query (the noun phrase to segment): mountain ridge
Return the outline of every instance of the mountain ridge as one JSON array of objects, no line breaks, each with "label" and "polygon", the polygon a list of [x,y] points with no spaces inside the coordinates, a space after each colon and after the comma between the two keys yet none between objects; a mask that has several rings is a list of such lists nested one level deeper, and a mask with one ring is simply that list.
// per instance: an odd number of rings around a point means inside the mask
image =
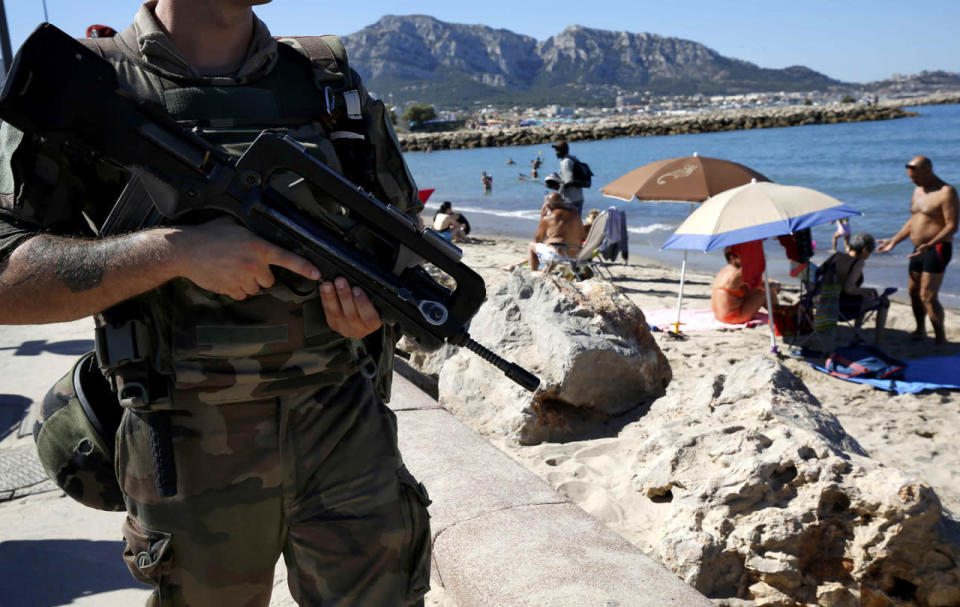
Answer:
[{"label": "mountain ridge", "polygon": [[764,68],[743,60],[727,57],[698,42],[650,33],[604,30],[572,25],[543,41],[502,28],[445,22],[427,15],[385,15],[377,22],[342,38],[352,65],[361,75],[369,88],[397,103],[416,101],[445,104],[506,103],[558,103],[584,105],[613,104],[617,96],[649,92],[657,94],[724,94],[769,91],[825,90],[849,85],[806,67]]}]

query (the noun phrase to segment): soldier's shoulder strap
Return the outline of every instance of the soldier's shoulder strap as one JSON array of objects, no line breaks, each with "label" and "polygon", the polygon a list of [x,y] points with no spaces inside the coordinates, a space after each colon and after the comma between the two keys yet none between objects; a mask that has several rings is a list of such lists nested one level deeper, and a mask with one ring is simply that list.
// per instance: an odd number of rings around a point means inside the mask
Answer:
[{"label": "soldier's shoulder strap", "polygon": [[360,120],[367,101],[365,92],[362,88],[359,75],[350,68],[345,47],[339,38],[333,34],[322,36],[277,37],[279,44],[293,49],[310,61],[316,87],[324,92],[327,112],[331,115],[338,128],[343,128],[343,119],[352,120]]},{"label": "soldier's shoulder strap", "polygon": [[309,59],[320,84],[330,85],[340,83],[344,90],[353,89],[358,84],[356,73],[350,69],[345,47],[339,37],[334,35],[315,36],[277,37],[278,43],[287,45],[296,50]]}]

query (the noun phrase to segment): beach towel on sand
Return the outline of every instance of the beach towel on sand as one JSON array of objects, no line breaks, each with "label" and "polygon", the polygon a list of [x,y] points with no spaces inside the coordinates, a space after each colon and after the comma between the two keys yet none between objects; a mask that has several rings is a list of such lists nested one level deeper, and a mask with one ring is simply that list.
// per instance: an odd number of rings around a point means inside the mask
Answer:
[{"label": "beach towel on sand", "polygon": [[825,369],[832,375],[845,379],[856,378],[865,379],[904,380],[904,372],[907,367],[906,363],[891,357],[878,348],[864,344],[860,344],[845,348],[841,348],[831,353],[824,364]]},{"label": "beach towel on sand", "polygon": [[[929,390],[945,389],[960,390],[956,371],[960,363],[960,355],[932,357],[907,361],[907,366],[902,380],[847,378],[838,378],[851,382],[868,384],[876,388],[901,394],[907,393],[914,394]],[[814,368],[825,373],[830,373],[825,368],[811,363]]]},{"label": "beach towel on sand", "polygon": [[[767,324],[767,314],[758,312],[750,321],[740,324],[731,324],[723,323],[716,319],[711,309],[682,309],[680,317],[680,331],[685,332],[718,329],[739,329]],[[661,331],[673,331],[673,324],[677,319],[676,308],[644,311],[647,323],[651,328]]]}]

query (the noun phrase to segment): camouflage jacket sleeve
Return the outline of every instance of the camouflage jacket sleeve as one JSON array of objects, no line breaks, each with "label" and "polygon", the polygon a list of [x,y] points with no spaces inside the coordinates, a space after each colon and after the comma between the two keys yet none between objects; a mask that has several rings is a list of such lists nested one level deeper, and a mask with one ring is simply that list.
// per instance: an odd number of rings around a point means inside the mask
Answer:
[{"label": "camouflage jacket sleeve", "polygon": [[120,171],[84,154],[78,150],[71,152],[42,138],[27,135],[4,122],[0,128],[0,259],[6,259],[15,248],[36,233],[43,232],[80,236],[91,236],[96,234],[90,222],[101,222],[124,182]]}]

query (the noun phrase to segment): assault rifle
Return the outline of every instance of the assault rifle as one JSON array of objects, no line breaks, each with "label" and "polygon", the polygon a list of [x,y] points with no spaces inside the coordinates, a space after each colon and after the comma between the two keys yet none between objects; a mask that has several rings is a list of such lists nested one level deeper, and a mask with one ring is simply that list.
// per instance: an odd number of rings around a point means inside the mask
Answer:
[{"label": "assault rifle", "polygon": [[[489,351],[469,337],[468,324],[486,298],[483,278],[459,260],[462,252],[429,229],[421,229],[410,216],[380,201],[304,151],[296,141],[279,133],[263,131],[241,157],[234,159],[193,132],[183,129],[159,105],[136,101],[120,89],[115,69],[105,60],[51,24],[41,24],[16,54],[0,96],[0,118],[26,133],[37,134],[108,159],[128,169],[150,194],[156,212],[170,222],[197,211],[218,211],[233,216],[255,234],[312,262],[327,279],[342,275],[367,292],[385,323],[394,324],[426,349],[436,349],[445,343],[467,347],[528,390],[535,391],[540,381],[529,372]],[[292,172],[348,209],[350,215],[381,243],[376,248],[340,230],[332,218],[324,218],[322,212],[307,216],[269,185],[271,177],[280,170]],[[441,285],[420,265],[427,261],[455,281],[453,290]]]}]

